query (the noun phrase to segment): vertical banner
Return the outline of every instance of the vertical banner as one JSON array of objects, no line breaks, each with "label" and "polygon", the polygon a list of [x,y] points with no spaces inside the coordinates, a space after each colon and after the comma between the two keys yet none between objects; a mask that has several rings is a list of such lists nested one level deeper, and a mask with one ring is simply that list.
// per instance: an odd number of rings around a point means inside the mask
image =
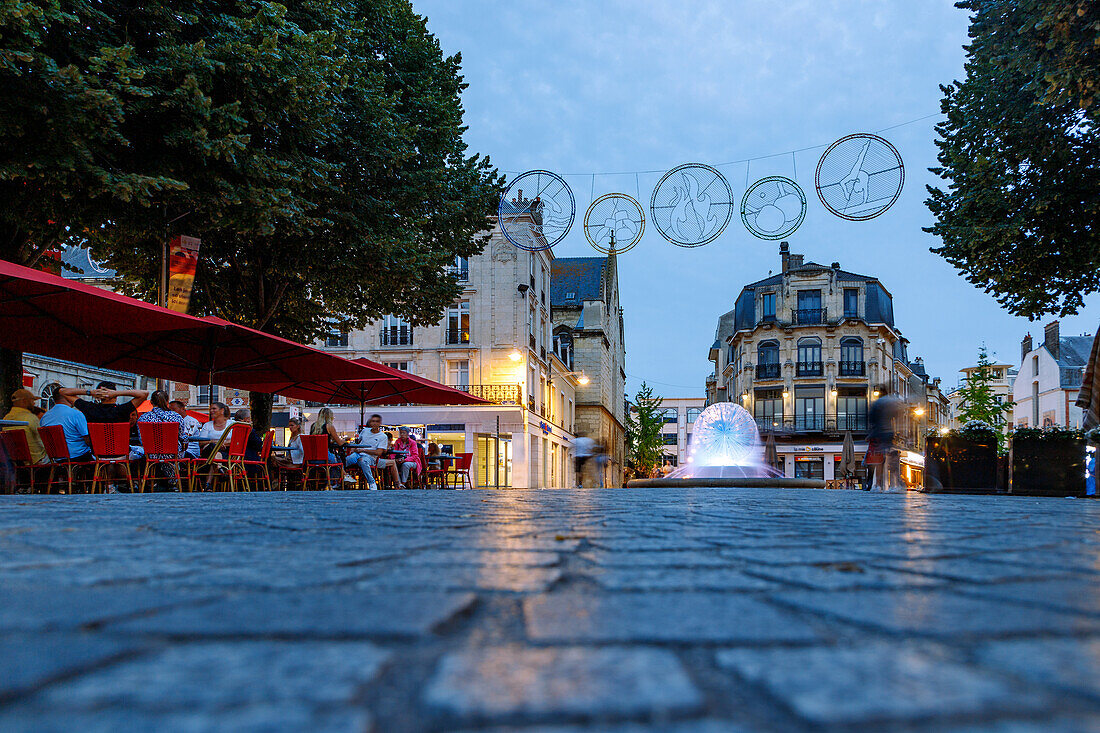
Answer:
[{"label": "vertical banner", "polygon": [[166,307],[177,312],[187,313],[192,287],[197,265],[200,242],[199,238],[181,235],[175,237],[170,241],[169,250],[169,278],[166,299]]}]

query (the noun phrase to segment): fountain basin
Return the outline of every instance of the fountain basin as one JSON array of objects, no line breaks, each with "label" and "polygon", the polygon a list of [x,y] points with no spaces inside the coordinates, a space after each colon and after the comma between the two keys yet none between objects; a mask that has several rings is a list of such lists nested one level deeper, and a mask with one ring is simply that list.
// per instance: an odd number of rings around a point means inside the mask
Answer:
[{"label": "fountain basin", "polygon": [[799,478],[777,477],[676,478],[662,477],[664,478],[630,479],[625,488],[762,488],[823,489],[826,485],[825,480]]}]

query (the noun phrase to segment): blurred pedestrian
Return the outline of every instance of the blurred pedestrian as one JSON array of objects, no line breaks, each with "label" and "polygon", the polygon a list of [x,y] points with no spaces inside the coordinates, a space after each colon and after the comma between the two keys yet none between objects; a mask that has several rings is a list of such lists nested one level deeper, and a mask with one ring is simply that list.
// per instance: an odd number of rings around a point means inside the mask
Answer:
[{"label": "blurred pedestrian", "polygon": [[884,384],[877,387],[880,396],[872,403],[869,412],[868,452],[865,462],[875,467],[874,487],[881,491],[889,491],[900,487],[900,453],[895,444],[895,437],[898,419],[904,414],[904,403],[893,394],[890,386]]}]

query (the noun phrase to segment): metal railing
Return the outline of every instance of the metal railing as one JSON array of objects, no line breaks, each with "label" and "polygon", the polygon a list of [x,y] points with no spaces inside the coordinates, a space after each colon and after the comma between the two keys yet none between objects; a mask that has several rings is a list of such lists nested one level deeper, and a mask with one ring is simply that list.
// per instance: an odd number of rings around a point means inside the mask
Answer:
[{"label": "metal railing", "polygon": [[448,329],[445,333],[445,344],[449,345],[464,344],[470,343],[470,335],[469,331]]},{"label": "metal railing", "polygon": [[819,361],[813,362],[798,362],[796,365],[796,376],[823,376],[823,364]]},{"label": "metal railing", "polygon": [[838,376],[865,376],[865,361],[839,361]]},{"label": "metal railing", "polygon": [[380,344],[383,346],[409,346],[413,345],[413,329],[410,327],[402,327],[393,326],[389,327],[382,327],[380,333]]},{"label": "metal railing", "polygon": [[779,379],[781,375],[781,365],[778,363],[765,363],[756,365],[756,379]]},{"label": "metal railing", "polygon": [[469,271],[468,266],[464,267],[452,266],[445,269],[450,274],[456,275],[456,277],[459,282],[465,282],[469,280]]},{"label": "metal railing", "polygon": [[522,389],[521,385],[499,384],[476,384],[452,386],[457,390],[462,391],[496,404],[511,404],[518,405],[523,403]]},{"label": "metal railing", "polygon": [[760,417],[755,418],[758,430],[762,433],[837,432],[842,433],[846,431],[859,432],[866,432],[868,428],[867,415],[840,414],[838,415],[807,415]]},{"label": "metal railing", "polygon": [[825,320],[826,313],[825,309],[818,308],[816,309],[797,309],[795,312],[795,321],[796,325],[822,325]]}]

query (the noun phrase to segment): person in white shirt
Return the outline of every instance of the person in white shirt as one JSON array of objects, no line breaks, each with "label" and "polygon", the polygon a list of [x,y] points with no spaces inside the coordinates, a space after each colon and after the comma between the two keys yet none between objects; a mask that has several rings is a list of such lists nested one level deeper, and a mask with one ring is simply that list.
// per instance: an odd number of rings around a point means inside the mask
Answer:
[{"label": "person in white shirt", "polygon": [[[186,439],[196,435],[200,431],[202,424],[194,417],[187,412],[185,404],[179,400],[174,400],[169,403],[170,409],[180,415],[183,419],[183,432]],[[194,458],[198,458],[200,454],[200,447],[198,442],[188,441],[185,453],[188,457]]]},{"label": "person in white shirt", "polygon": [[367,425],[360,433],[356,442],[362,447],[350,449],[346,461],[346,467],[350,470],[357,466],[368,482],[370,490],[377,490],[378,488],[371,469],[376,466],[385,471],[389,472],[395,485],[402,489],[406,487],[401,483],[397,465],[393,460],[382,458],[389,448],[389,436],[381,430],[382,416],[375,414],[368,419]]},{"label": "person in white shirt", "polygon": [[583,483],[584,469],[587,462],[592,456],[596,445],[594,440],[582,434],[577,436],[572,442],[575,465],[575,472],[577,488],[583,488]]}]

